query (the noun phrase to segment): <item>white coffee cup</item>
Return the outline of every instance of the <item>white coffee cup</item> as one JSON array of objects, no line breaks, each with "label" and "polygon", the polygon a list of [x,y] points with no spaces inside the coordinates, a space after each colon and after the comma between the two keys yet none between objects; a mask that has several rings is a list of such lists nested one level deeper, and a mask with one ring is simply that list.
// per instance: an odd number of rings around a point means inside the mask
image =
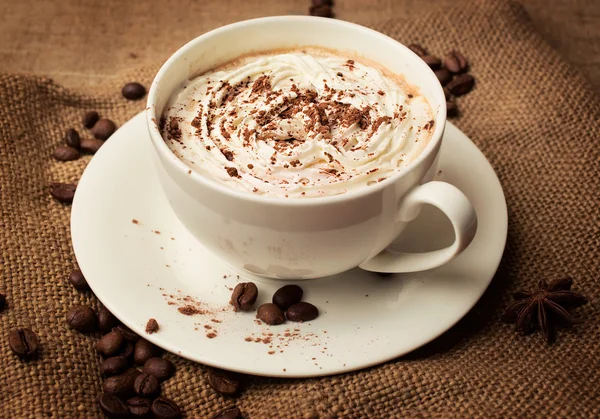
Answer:
[{"label": "white coffee cup", "polygon": [[[474,237],[477,226],[475,210],[463,193],[448,183],[432,181],[446,121],[446,110],[444,93],[435,75],[421,59],[406,47],[385,35],[361,26],[337,20],[304,16],[282,16],[248,20],[219,28],[194,39],[171,56],[156,75],[148,95],[147,124],[156,154],[156,166],[163,189],[175,213],[188,230],[205,246],[232,265],[262,276],[286,279],[302,279],[322,277],[342,272],[358,266],[363,269],[380,272],[412,272],[434,268],[449,262],[464,250]],[[303,46],[325,47],[374,61],[395,73],[401,74],[429,100],[435,115],[434,133],[424,151],[404,170],[375,185],[367,186],[339,195],[315,198],[284,198],[256,195],[234,189],[190,170],[163,141],[157,124],[170,95],[187,81],[208,70],[249,53]],[[425,203],[440,209],[452,223],[456,240],[448,248],[422,253],[398,253],[386,249],[418,213]]]}]

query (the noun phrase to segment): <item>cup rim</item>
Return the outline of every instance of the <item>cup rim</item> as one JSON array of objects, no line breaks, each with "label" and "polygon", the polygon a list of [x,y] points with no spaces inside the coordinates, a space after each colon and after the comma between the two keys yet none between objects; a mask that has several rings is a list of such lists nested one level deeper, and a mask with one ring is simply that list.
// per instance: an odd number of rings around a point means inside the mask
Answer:
[{"label": "cup rim", "polygon": [[162,79],[172,66],[200,44],[208,39],[219,36],[224,33],[246,26],[263,24],[281,20],[299,22],[320,21],[334,26],[350,28],[359,31],[367,32],[384,42],[404,50],[428,75],[437,90],[440,97],[444,97],[443,89],[433,71],[415,53],[402,43],[382,33],[358,24],[334,19],[310,16],[282,15],[244,20],[223,26],[205,33],[189,41],[169,57],[159,70],[153,80],[148,94],[146,108],[146,119],[148,130],[156,152],[169,156],[177,171],[203,186],[221,194],[234,198],[261,204],[298,207],[338,203],[355,199],[359,199],[378,192],[399,181],[410,173],[436,149],[438,144],[442,139],[446,121],[446,103],[441,101],[438,114],[434,117],[435,123],[435,128],[431,138],[423,151],[403,170],[392,175],[375,185],[355,189],[338,195],[303,198],[286,198],[252,194],[246,191],[235,189],[202,175],[194,170],[189,174],[190,167],[175,155],[165,142],[160,132],[158,125],[160,118],[156,113],[157,92]]}]

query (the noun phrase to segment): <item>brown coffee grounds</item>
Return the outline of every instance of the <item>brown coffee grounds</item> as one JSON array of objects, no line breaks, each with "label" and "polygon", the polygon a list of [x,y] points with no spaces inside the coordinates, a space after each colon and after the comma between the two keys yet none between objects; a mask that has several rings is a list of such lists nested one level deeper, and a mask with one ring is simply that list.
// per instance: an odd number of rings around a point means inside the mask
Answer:
[{"label": "brown coffee grounds", "polygon": [[211,315],[210,321],[216,324],[221,323],[222,320],[217,319],[218,313],[226,312],[231,310],[231,306],[211,307],[189,295],[182,295],[181,290],[176,290],[179,295],[163,293],[162,295],[167,301],[167,305],[176,305],[179,312],[187,316],[202,315]]},{"label": "brown coffee grounds", "polygon": [[373,124],[372,129],[372,135],[376,133],[380,126],[385,123],[390,123],[391,119],[391,117],[387,116],[381,116],[383,117],[379,117]]},{"label": "brown coffee grounds", "polygon": [[434,126],[435,122],[434,120],[430,120],[423,126],[423,130],[431,130]]},{"label": "brown coffee grounds", "polygon": [[238,178],[242,178],[241,177],[238,173],[237,169],[234,167],[226,167],[226,170],[229,175],[229,176]]},{"label": "brown coffee grounds", "polygon": [[230,140],[231,136],[230,132],[229,131],[225,125],[225,119],[222,119],[219,124],[221,134],[225,140]]},{"label": "brown coffee grounds", "polygon": [[217,335],[217,334],[213,332],[209,332],[211,333],[206,334],[206,337],[210,339],[212,339],[218,336]]},{"label": "brown coffee grounds", "polygon": [[234,159],[234,153],[229,150],[225,149],[222,149],[221,152],[225,157],[228,161],[233,161]]},{"label": "brown coffee grounds", "polygon": [[259,94],[270,91],[271,90],[271,86],[270,79],[268,76],[264,75],[255,80],[252,87],[252,94]]},{"label": "brown coffee grounds", "polygon": [[[304,342],[308,343],[312,346],[319,346],[321,342],[321,339],[318,334],[312,332],[302,333],[300,328],[289,329],[290,328],[284,330],[284,332],[275,333],[263,331],[260,336],[256,336],[253,332],[250,336],[247,336],[243,339],[247,342],[261,343],[267,345],[270,350],[277,349],[283,354],[285,348],[289,346],[289,344],[295,341]],[[323,347],[321,352],[325,354],[326,347]]]},{"label": "brown coffee grounds", "polygon": [[158,323],[154,318],[150,318],[148,321],[145,329],[146,333],[151,334],[157,332],[160,328]]},{"label": "brown coffee grounds", "polygon": [[[198,115],[191,121],[191,125],[195,128],[199,130],[201,128],[202,122],[201,114],[202,110],[202,105],[198,105],[199,109]],[[195,132],[198,134],[198,131]]]},{"label": "brown coffee grounds", "polygon": [[178,311],[183,314],[189,316],[200,314],[205,314],[205,311],[199,309],[192,305],[186,305],[181,307],[180,308],[179,306]]},{"label": "brown coffee grounds", "polygon": [[170,120],[169,125],[166,130],[168,139],[177,141],[181,140],[182,133],[180,129],[179,128],[179,122],[177,118],[171,116]]}]

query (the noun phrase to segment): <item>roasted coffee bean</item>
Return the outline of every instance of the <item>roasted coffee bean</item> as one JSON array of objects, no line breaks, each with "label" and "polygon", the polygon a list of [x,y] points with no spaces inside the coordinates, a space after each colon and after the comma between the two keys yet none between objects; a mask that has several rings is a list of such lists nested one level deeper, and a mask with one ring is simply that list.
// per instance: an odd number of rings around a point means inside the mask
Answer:
[{"label": "roasted coffee bean", "polygon": [[297,285],[285,285],[279,289],[275,292],[272,298],[272,302],[283,310],[285,310],[292,305],[301,301],[303,294],[302,288]]},{"label": "roasted coffee bean", "polygon": [[70,327],[80,332],[85,333],[92,332],[97,329],[97,316],[95,312],[91,307],[87,306],[80,305],[76,305],[69,310],[67,314],[67,322]]},{"label": "roasted coffee bean", "polygon": [[247,310],[251,309],[253,305],[256,301],[258,294],[258,289],[256,285],[250,281],[246,283],[240,283],[236,285],[232,294],[230,302],[234,307],[235,311],[243,310]]},{"label": "roasted coffee bean", "polygon": [[70,128],[65,133],[64,140],[66,145],[73,148],[78,149],[79,149],[80,145],[80,136],[77,130]]},{"label": "roasted coffee bean", "polygon": [[11,331],[8,336],[10,349],[16,354],[21,357],[28,357],[33,355],[37,352],[39,345],[37,335],[31,330],[27,328],[20,328]]},{"label": "roasted coffee bean", "polygon": [[105,335],[97,342],[96,347],[97,351],[103,356],[108,357],[115,355],[121,350],[125,341],[122,335],[115,331],[111,331]]},{"label": "roasted coffee bean", "polygon": [[99,330],[103,332],[107,332],[111,330],[115,326],[119,323],[118,319],[104,306],[100,305],[98,312],[98,326]]},{"label": "roasted coffee bean", "polygon": [[283,312],[276,304],[270,303],[265,303],[260,306],[257,311],[256,317],[264,322],[269,325],[276,325],[281,324],[285,322],[285,318]]},{"label": "roasted coffee bean", "polygon": [[57,147],[53,153],[53,157],[58,161],[64,162],[76,160],[81,156],[78,150],[74,148],[64,145],[62,145]]},{"label": "roasted coffee bean", "polygon": [[85,291],[90,289],[88,284],[81,270],[77,269],[75,269],[70,273],[69,277],[69,281],[76,289],[81,291]]},{"label": "roasted coffee bean", "polygon": [[77,185],[73,184],[57,183],[50,183],[50,192],[51,196],[60,202],[65,203],[71,203],[74,197]]},{"label": "roasted coffee bean", "polygon": [[443,91],[445,96],[446,101],[450,100],[451,98],[452,97],[450,92],[447,87],[443,87]]},{"label": "roasted coffee bean", "polygon": [[407,47],[420,57],[422,57],[428,55],[428,53],[421,45],[417,44],[411,44]]},{"label": "roasted coffee bean", "polygon": [[121,356],[115,356],[105,359],[100,366],[100,371],[103,375],[107,376],[111,376],[119,374],[123,372],[128,369],[129,363],[125,357]]},{"label": "roasted coffee bean", "polygon": [[152,413],[156,419],[176,419],[181,417],[181,411],[178,405],[173,401],[165,397],[159,397],[153,401],[151,408]]},{"label": "roasted coffee bean", "polygon": [[465,94],[470,92],[474,87],[475,81],[474,77],[469,74],[461,74],[449,83],[447,87],[452,94],[456,96],[461,96]]},{"label": "roasted coffee bean", "polygon": [[151,411],[152,400],[137,396],[127,400],[127,405],[132,416],[137,417],[147,417],[150,415]]},{"label": "roasted coffee bean", "polygon": [[141,338],[134,332],[126,326],[124,325],[117,325],[112,329],[118,331],[126,340],[132,342],[136,342],[136,341]]},{"label": "roasted coffee bean", "polygon": [[103,413],[109,418],[127,418],[129,415],[129,410],[127,405],[119,398],[113,394],[104,393],[98,398],[98,403]]},{"label": "roasted coffee bean", "polygon": [[98,112],[94,111],[89,111],[84,114],[83,121],[82,121],[85,128],[90,129],[94,126],[99,119],[99,115]]},{"label": "roasted coffee bean", "polygon": [[458,73],[466,71],[468,67],[468,62],[466,58],[463,54],[455,50],[453,50],[444,57],[443,60],[444,67],[448,69],[451,73]]},{"label": "roasted coffee bean", "polygon": [[91,133],[97,138],[101,140],[107,140],[116,130],[116,125],[113,121],[104,118],[97,121],[93,128],[91,129]]},{"label": "roasted coffee bean", "polygon": [[286,318],[291,321],[298,322],[310,321],[318,317],[319,312],[317,308],[313,305],[307,302],[299,302],[289,307],[286,312]]},{"label": "roasted coffee bean", "polygon": [[133,394],[133,389],[134,383],[137,377],[141,374],[138,370],[134,368],[130,368],[121,374],[109,377],[104,381],[103,386],[103,391],[106,393],[115,394],[121,396],[125,396]]},{"label": "roasted coffee bean", "polygon": [[140,396],[146,397],[150,397],[157,396],[160,392],[161,389],[159,379],[153,375],[145,373],[143,373],[137,377],[134,383],[134,391]]},{"label": "roasted coffee bean", "polygon": [[210,385],[214,390],[224,395],[232,396],[238,394],[241,388],[241,382],[240,378],[237,374],[222,370],[218,369],[212,369],[212,368],[208,370],[207,378]]},{"label": "roasted coffee bean", "polygon": [[135,82],[131,82],[124,85],[121,92],[123,96],[127,99],[132,100],[138,100],[142,98],[146,95],[146,88],[139,83]]},{"label": "roasted coffee bean", "polygon": [[133,363],[133,357],[135,345],[131,342],[127,341],[123,348],[117,355],[123,357],[129,361]]},{"label": "roasted coffee bean", "polygon": [[452,79],[452,75],[448,70],[444,68],[440,68],[440,69],[434,71],[434,72],[442,86],[444,86],[448,84]]},{"label": "roasted coffee bean", "polygon": [[216,413],[212,418],[213,419],[242,419],[242,415],[240,410],[236,407],[230,407]]},{"label": "roasted coffee bean", "polygon": [[170,361],[166,359],[158,357],[154,357],[147,360],[142,369],[144,373],[150,374],[156,377],[161,381],[163,381],[171,377],[175,372],[175,365]]},{"label": "roasted coffee bean", "polygon": [[333,11],[331,6],[325,5],[321,5],[317,6],[311,6],[309,9],[309,14],[312,16],[331,18],[334,17]]},{"label": "roasted coffee bean", "polygon": [[144,339],[140,339],[135,343],[134,356],[134,360],[135,364],[139,365],[143,365],[150,359],[154,357],[158,357],[162,352],[160,348]]},{"label": "roasted coffee bean", "polygon": [[450,117],[454,117],[458,116],[458,109],[457,104],[453,101],[448,101],[446,102],[447,110],[447,116]]},{"label": "roasted coffee bean", "polygon": [[432,70],[436,70],[440,68],[441,66],[441,62],[440,58],[437,57],[432,55],[424,55],[426,56],[421,56],[421,58]]},{"label": "roasted coffee bean", "polygon": [[81,140],[81,150],[86,152],[89,153],[94,154],[101,148],[104,143],[104,141],[94,138],[85,138]]},{"label": "roasted coffee bean", "polygon": [[0,293],[0,312],[2,312],[6,306],[6,296],[4,294]]},{"label": "roasted coffee bean", "polygon": [[158,331],[159,329],[159,325],[157,321],[153,318],[152,318],[150,319],[149,319],[146,325],[145,331],[149,334],[152,334]]}]

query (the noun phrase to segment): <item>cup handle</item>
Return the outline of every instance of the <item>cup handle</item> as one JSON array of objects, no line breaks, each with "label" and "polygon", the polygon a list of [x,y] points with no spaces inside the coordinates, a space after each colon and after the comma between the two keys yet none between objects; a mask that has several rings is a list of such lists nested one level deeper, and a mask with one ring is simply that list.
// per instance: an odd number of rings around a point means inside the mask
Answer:
[{"label": "cup handle", "polygon": [[445,248],[433,251],[420,253],[411,253],[397,252],[386,249],[358,266],[364,270],[385,273],[398,273],[422,271],[438,267],[450,261],[460,254],[473,241],[477,228],[477,218],[474,208],[466,196],[456,187],[448,183],[437,181],[431,181],[415,188],[406,195],[399,210],[397,220],[403,222],[407,222],[416,218],[423,204],[430,204],[441,210],[449,219],[453,227],[455,235],[455,240],[453,244]]}]

